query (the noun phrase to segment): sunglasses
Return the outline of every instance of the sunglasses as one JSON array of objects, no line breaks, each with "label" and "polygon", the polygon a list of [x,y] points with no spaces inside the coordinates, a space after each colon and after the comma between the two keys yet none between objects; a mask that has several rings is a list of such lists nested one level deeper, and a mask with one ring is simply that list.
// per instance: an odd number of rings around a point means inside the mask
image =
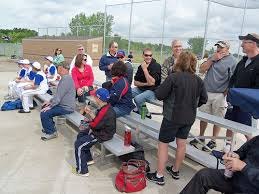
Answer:
[{"label": "sunglasses", "polygon": [[117,59],[121,59],[125,57],[120,56],[122,57],[117,57]]},{"label": "sunglasses", "polygon": [[82,49],[77,49],[80,50],[85,50],[81,48]]},{"label": "sunglasses", "polygon": [[145,57],[152,57],[152,54],[148,55],[149,54],[144,54]]},{"label": "sunglasses", "polygon": [[83,58],[83,61],[87,61],[86,57],[84,60]]}]

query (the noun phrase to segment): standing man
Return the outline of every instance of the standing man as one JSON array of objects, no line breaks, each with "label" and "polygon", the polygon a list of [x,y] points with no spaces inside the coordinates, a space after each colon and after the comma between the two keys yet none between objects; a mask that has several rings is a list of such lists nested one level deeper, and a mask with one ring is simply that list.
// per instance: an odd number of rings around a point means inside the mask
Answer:
[{"label": "standing man", "polygon": [[[143,62],[139,66],[136,73],[134,77],[134,85],[137,86],[132,89],[132,95],[134,99],[135,103],[137,107],[133,110],[133,112],[140,113],[140,109],[143,104],[144,103],[149,100],[153,100],[157,98],[155,98],[154,90],[160,85],[161,79],[161,68],[160,64],[156,62],[156,60],[152,58],[152,50],[149,48],[147,48],[143,50]],[[146,117],[151,119],[151,115],[147,110],[147,114]]]},{"label": "standing man", "polygon": [[120,61],[124,62],[127,68],[126,76],[128,80],[129,86],[131,86],[133,78],[133,70],[132,63],[127,60],[126,61],[125,52],[123,50],[119,50],[117,53],[117,59]]},{"label": "standing man", "polygon": [[84,46],[81,44],[79,44],[77,50],[77,54],[76,54],[71,62],[70,67],[69,73],[71,74],[73,67],[74,69],[75,64],[75,60],[77,55],[79,54],[83,54],[87,56],[87,64],[91,66],[92,67],[93,62],[89,54],[86,53],[85,50]]},{"label": "standing man", "polygon": [[43,136],[40,138],[45,141],[52,139],[57,137],[57,134],[54,121],[53,122],[53,117],[72,113],[75,109],[75,97],[76,95],[74,83],[72,78],[70,74],[69,73],[69,65],[67,64],[62,64],[58,70],[59,73],[62,78],[58,84],[55,96],[52,98],[50,102],[44,102],[42,106],[43,108],[40,115],[43,128]]},{"label": "standing man", "polygon": [[[259,35],[254,33],[250,33],[245,36],[239,36],[239,39],[243,41],[242,42],[241,47],[243,48],[243,52],[248,56],[244,56],[241,60],[237,65],[233,75],[230,80],[229,87],[230,88],[259,88]],[[233,106],[233,109],[228,109],[225,118],[230,120],[244,124],[250,126],[252,125],[252,119],[251,115],[247,112],[242,111],[238,106]],[[227,130],[226,134],[228,139],[232,138],[233,134],[231,130]],[[247,137],[248,141],[251,137]]]},{"label": "standing man", "polygon": [[179,40],[173,40],[172,43],[172,56],[168,57],[164,62],[162,65],[161,70],[161,83],[163,83],[165,79],[166,79],[169,74],[173,72],[173,67],[182,51],[183,50],[181,41]]},{"label": "standing man", "polygon": [[105,72],[106,77],[106,81],[110,81],[111,79],[111,70],[112,66],[117,60],[116,56],[118,47],[118,43],[114,41],[111,41],[109,44],[109,49],[107,53],[101,57],[99,64],[99,68],[100,70]]},{"label": "standing man", "polygon": [[[207,103],[200,107],[200,111],[223,118],[226,112],[226,97],[225,99],[227,89],[229,82],[231,76],[234,71],[236,64],[236,62],[233,56],[229,51],[230,46],[228,42],[221,40],[216,43],[217,49],[215,53],[205,62],[200,66],[200,72],[203,73],[207,72],[204,81],[205,86],[208,93],[208,99]],[[213,127],[213,135],[212,139],[208,142],[207,146],[211,149],[214,149],[216,146],[216,138],[219,134],[221,128],[215,124]],[[200,121],[200,136],[204,136],[205,131],[207,127],[207,122]],[[190,144],[197,147],[198,142],[195,138],[194,140],[190,141]],[[204,146],[202,149],[204,151],[209,151],[209,149]],[[205,143],[205,139],[200,139],[201,141]]]}]

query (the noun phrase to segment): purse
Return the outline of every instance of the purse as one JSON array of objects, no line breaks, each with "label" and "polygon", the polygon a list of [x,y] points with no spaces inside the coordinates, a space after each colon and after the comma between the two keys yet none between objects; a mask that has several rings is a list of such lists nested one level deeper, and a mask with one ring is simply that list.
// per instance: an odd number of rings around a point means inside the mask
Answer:
[{"label": "purse", "polygon": [[146,186],[145,170],[146,166],[146,162],[143,160],[138,160],[132,159],[127,162],[123,162],[120,170],[116,176],[115,181],[115,187],[116,187],[118,191],[128,193],[135,192],[143,190]]}]

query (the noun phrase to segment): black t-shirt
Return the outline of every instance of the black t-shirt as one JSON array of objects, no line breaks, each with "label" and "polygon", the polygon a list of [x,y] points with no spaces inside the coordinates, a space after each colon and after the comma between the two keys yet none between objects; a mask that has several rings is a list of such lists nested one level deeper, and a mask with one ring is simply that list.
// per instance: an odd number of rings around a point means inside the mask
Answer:
[{"label": "black t-shirt", "polygon": [[[160,64],[156,62],[153,58],[147,69],[149,73],[155,80],[155,85],[151,86],[147,86],[137,87],[140,89],[144,91],[145,90],[152,90],[156,89],[156,87],[160,85],[161,79],[161,68]],[[141,65],[138,68],[136,73],[134,77],[134,80],[137,81],[144,83],[148,82],[147,81],[146,79],[142,68]]]}]

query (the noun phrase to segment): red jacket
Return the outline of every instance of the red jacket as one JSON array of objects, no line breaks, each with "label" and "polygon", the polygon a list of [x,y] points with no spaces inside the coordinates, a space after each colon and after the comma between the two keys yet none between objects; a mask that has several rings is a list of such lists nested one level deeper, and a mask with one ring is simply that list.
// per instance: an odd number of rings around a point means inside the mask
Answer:
[{"label": "red jacket", "polygon": [[91,86],[93,85],[94,77],[93,72],[91,66],[87,65],[85,65],[84,68],[84,72],[80,72],[78,68],[76,67],[75,66],[72,70],[72,77],[74,81],[75,87],[76,89],[81,88],[84,86]]}]

